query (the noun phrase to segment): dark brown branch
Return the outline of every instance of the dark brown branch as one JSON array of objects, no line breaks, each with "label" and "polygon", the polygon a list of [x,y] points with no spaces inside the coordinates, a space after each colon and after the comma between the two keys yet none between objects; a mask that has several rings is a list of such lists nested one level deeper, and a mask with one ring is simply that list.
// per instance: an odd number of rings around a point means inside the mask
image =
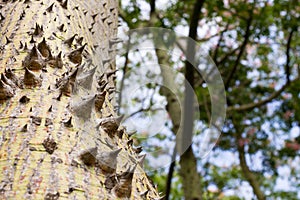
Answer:
[{"label": "dark brown branch", "polygon": [[221,32],[220,37],[217,44],[217,45],[214,53],[213,60],[216,64],[216,60],[218,55],[218,51],[221,43],[223,39],[224,33],[228,30],[229,24],[228,22],[227,24],[224,31]]},{"label": "dark brown branch", "polygon": [[287,43],[286,54],[286,63],[285,67],[286,75],[287,84],[290,84],[290,65],[289,67],[290,61],[290,51],[292,38],[293,34],[296,29],[297,28],[292,28],[292,29],[289,35]]},{"label": "dark brown branch", "polygon": [[[118,106],[121,107],[122,99],[122,93],[124,86],[125,76],[127,72],[129,60],[128,54],[129,54],[130,45],[131,39],[131,35],[129,35],[129,37],[128,41],[126,45],[126,49],[125,60],[124,66],[122,70],[123,72],[123,76],[120,83],[120,91],[118,101]],[[120,116],[120,109],[118,109],[118,113]]]},{"label": "dark brown branch", "polygon": [[174,170],[176,165],[176,161],[175,161],[177,153],[176,151],[176,147],[174,147],[172,158],[168,173],[167,179],[165,196],[164,200],[169,200],[170,193],[171,191],[171,187],[173,175]]},{"label": "dark brown branch", "polygon": [[205,1],[206,0],[196,0],[196,3],[195,3],[193,12],[191,18],[191,20],[189,28],[189,37],[190,37],[194,40],[196,40],[197,34],[198,22],[199,22],[201,10]]},{"label": "dark brown branch", "polygon": [[132,113],[128,116],[124,118],[124,122],[125,121],[130,118],[137,114],[141,113],[142,112],[151,111],[149,110],[153,111],[164,110],[163,108],[151,109],[151,106],[150,106],[146,108],[141,108],[138,110]]},{"label": "dark brown branch", "polygon": [[250,34],[250,29],[253,17],[253,11],[250,11],[250,15],[248,20],[247,21],[247,25],[244,37],[244,40],[241,46],[239,53],[235,62],[233,68],[228,76],[225,81],[225,89],[227,92],[227,90],[229,86],[233,76],[235,73],[240,62],[241,58],[243,54],[247,44],[249,40]]},{"label": "dark brown branch", "polygon": [[[288,81],[285,85],[284,85],[278,90],[273,93],[268,97],[260,101],[243,105],[237,107],[233,106],[228,107],[227,110],[228,112],[233,111],[241,111],[252,110],[252,109],[260,107],[270,102],[279,96],[289,85]],[[294,80],[292,82],[296,81],[300,78],[299,76]]]},{"label": "dark brown branch", "polygon": [[220,61],[215,60],[215,62],[217,66],[225,62],[226,59],[228,59],[228,57],[233,55],[236,51],[240,49],[240,46],[234,49],[228,53],[221,59],[220,60]]},{"label": "dark brown branch", "polygon": [[[181,137],[181,144],[177,144],[180,145],[177,150],[181,155],[186,148],[190,145],[191,145],[193,125],[193,102],[194,98],[193,98],[194,78],[194,68],[193,66],[195,54],[195,44],[192,40],[188,40],[186,55],[187,60],[185,62],[185,78],[187,82],[186,81],[185,88],[185,95],[184,106],[183,111],[184,109],[183,132],[184,136]],[[201,9],[204,3],[204,0],[196,0],[194,7],[193,14],[192,12],[189,28],[189,37],[194,40],[195,40],[197,36],[197,32],[198,24],[200,17]]]},{"label": "dark brown branch", "polygon": [[[132,117],[137,114],[141,112],[150,111],[150,110],[152,111],[163,110],[162,108],[152,109],[154,94],[156,93],[152,93],[151,97],[150,98],[150,103],[148,107],[146,108],[145,109],[143,104],[142,103],[142,108],[141,108],[138,110],[130,114],[129,116],[125,117],[124,121],[131,117]],[[144,99],[143,102],[144,104]]]},{"label": "dark brown branch", "polygon": [[254,194],[256,195],[258,200],[265,200],[266,198],[263,192],[261,191],[259,182],[258,181],[256,176],[249,168],[246,161],[245,154],[244,145],[242,139],[243,141],[243,139],[239,133],[236,138],[236,144],[237,146],[239,159],[241,168],[244,176],[251,186],[252,186]]},{"label": "dark brown branch", "polygon": [[[194,68],[193,66],[195,54],[195,43],[189,40],[187,46],[187,55],[186,53],[187,60],[185,63],[185,77],[187,82],[189,82],[185,84],[185,94],[184,105],[183,112],[184,110],[183,127],[183,131],[179,135],[179,139],[177,143],[177,152],[181,155],[180,160],[180,173],[182,178],[182,182],[184,193],[185,199],[195,199],[199,200],[202,199],[202,190],[201,185],[200,176],[197,171],[197,164],[195,156],[191,146],[192,142],[194,115],[193,102],[194,98],[193,94],[194,82]],[[194,9],[192,14],[190,23],[189,28],[189,37],[195,41],[197,37],[197,32],[198,24],[200,17],[202,7],[204,3],[204,0],[195,0]],[[187,85],[190,84],[190,87]]]},{"label": "dark brown branch", "polygon": [[156,8],[155,4],[155,0],[150,0],[150,14],[155,13]]},{"label": "dark brown branch", "polygon": [[268,97],[267,98],[262,100],[258,102],[251,103],[239,106],[239,107],[230,106],[227,110],[228,112],[233,111],[242,111],[251,110],[255,108],[257,108],[266,104],[270,102],[274,99],[278,97],[285,89],[288,85],[288,84],[283,85],[280,89],[273,93]]}]

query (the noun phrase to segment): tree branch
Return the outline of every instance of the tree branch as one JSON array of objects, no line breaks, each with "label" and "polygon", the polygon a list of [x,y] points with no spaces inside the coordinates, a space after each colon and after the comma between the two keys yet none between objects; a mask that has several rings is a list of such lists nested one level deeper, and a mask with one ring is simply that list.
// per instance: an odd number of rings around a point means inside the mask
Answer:
[{"label": "tree branch", "polygon": [[[274,99],[278,97],[289,85],[291,81],[290,80],[290,55],[291,43],[293,32],[297,29],[293,28],[289,35],[288,41],[287,43],[286,54],[287,60],[285,65],[286,75],[287,82],[278,90],[273,93],[268,97],[258,102],[251,103],[243,105],[237,107],[233,106],[228,107],[227,110],[228,112],[233,111],[242,111],[251,110],[258,107],[262,106],[270,102]],[[293,82],[300,78],[299,75]]]},{"label": "tree branch", "polygon": [[229,24],[228,22],[227,24],[224,31],[221,32],[220,37],[217,44],[214,54],[213,59],[216,64],[217,55],[218,57],[218,52],[221,42],[222,42],[224,33],[228,30]]},{"label": "tree branch", "polygon": [[228,112],[233,111],[242,111],[251,110],[258,107],[265,105],[265,104],[270,102],[274,99],[278,97],[285,89],[288,85],[289,84],[285,84],[278,90],[273,93],[268,97],[258,102],[251,103],[243,105],[237,107],[233,106],[228,107],[227,110]]},{"label": "tree branch", "polygon": [[[193,128],[194,118],[194,110],[193,105],[194,97],[193,93],[194,83],[194,68],[193,66],[195,54],[195,43],[188,39],[187,51],[186,55],[187,59],[185,63],[185,77],[187,81],[185,85],[185,94],[183,114],[183,132],[178,133],[179,137],[176,136],[177,144],[177,152],[181,155],[180,160],[180,172],[182,179],[184,194],[186,200],[198,200],[202,199],[202,188],[200,179],[201,177],[197,171],[197,165],[196,158],[193,151],[191,144],[192,144]],[[205,0],[195,0],[194,9],[192,14],[190,23],[189,28],[189,37],[195,41],[197,37],[197,30],[201,12]]]},{"label": "tree branch", "polygon": [[[124,66],[122,70],[123,72],[123,76],[121,80],[120,87],[120,91],[118,101],[118,105],[121,106],[122,100],[122,92],[124,87],[125,75],[127,72],[129,60],[129,57],[128,57],[130,45],[131,39],[131,35],[129,35],[129,37],[128,41],[126,45],[126,49],[125,60]],[[118,109],[118,113],[120,116],[120,109]]]},{"label": "tree branch", "polygon": [[266,198],[263,192],[261,191],[259,182],[258,181],[256,176],[249,168],[246,161],[245,154],[244,144],[242,144],[243,140],[243,139],[239,133],[237,133],[236,142],[240,164],[242,171],[246,179],[252,187],[253,189],[254,194],[257,196],[258,200],[265,200]]},{"label": "tree branch", "polygon": [[[249,20],[248,18],[247,21],[247,25],[244,37],[244,40],[241,46],[239,53],[235,62],[233,68],[228,76],[225,81],[225,89],[227,92],[227,90],[229,86],[233,76],[235,73],[240,62],[241,58],[243,54],[247,44],[249,40],[250,34],[250,29],[253,18],[253,10],[248,12],[250,12]],[[255,5],[255,2],[254,3]]]},{"label": "tree branch", "polygon": [[215,60],[217,66],[225,62],[225,61],[228,57],[233,55],[235,52],[241,48],[241,46],[238,47],[234,49],[228,53],[222,58],[221,57],[220,61]]},{"label": "tree branch", "polygon": [[290,51],[292,38],[293,34],[296,29],[297,28],[293,27],[289,35],[287,43],[286,54],[286,59],[287,59],[285,67],[286,75],[287,84],[290,84],[290,65],[289,67],[290,61]]},{"label": "tree branch", "polygon": [[171,191],[171,187],[173,175],[174,170],[176,165],[176,161],[175,161],[177,153],[176,150],[176,146],[175,146],[173,151],[172,160],[172,161],[169,168],[167,179],[165,192],[165,196],[164,200],[169,200],[169,198]]}]

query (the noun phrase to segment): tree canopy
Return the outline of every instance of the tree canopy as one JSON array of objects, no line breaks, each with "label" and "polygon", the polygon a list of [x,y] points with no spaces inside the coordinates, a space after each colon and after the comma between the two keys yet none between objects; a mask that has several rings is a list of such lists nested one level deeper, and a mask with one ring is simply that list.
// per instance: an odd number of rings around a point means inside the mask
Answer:
[{"label": "tree canopy", "polygon": [[[132,29],[151,26],[170,29],[190,37],[200,44],[216,65],[223,79],[227,103],[226,121],[221,131],[222,133],[212,151],[204,159],[197,154],[197,142],[193,144],[194,154],[188,159],[197,159],[197,170],[193,173],[201,182],[201,195],[202,199],[300,199],[299,165],[300,135],[299,123],[300,119],[300,97],[299,93],[300,83],[299,35],[300,5],[297,0],[218,0],[214,1],[196,0],[178,1],[130,0],[120,2],[119,10],[121,23],[120,29]],[[152,177],[162,191],[171,199],[188,198],[184,188],[193,186],[187,186],[180,171],[181,163],[175,167],[171,184],[171,195],[167,191],[169,170],[163,170],[158,173],[153,173]],[[211,99],[205,80],[199,74],[195,74],[192,78],[194,82],[193,87],[197,97],[200,114],[195,123],[209,124],[210,119]],[[146,59],[141,55],[132,57],[127,55],[120,74],[125,74],[132,69],[139,69]],[[157,99],[153,98],[149,95],[136,97],[135,104],[144,102],[140,112],[154,111]],[[167,61],[171,67],[181,73],[188,71],[188,67],[185,63],[185,58],[174,59],[170,56]],[[162,142],[166,142],[172,135],[166,135],[158,132],[155,137]],[[149,93],[158,93],[162,89],[156,85],[148,85]],[[197,137],[201,137],[207,126],[196,127]],[[158,51],[155,58],[148,55],[148,59],[162,63]],[[165,125],[171,131],[175,131],[171,121]],[[137,143],[150,143],[147,139],[141,141],[137,139]],[[166,97],[166,104],[170,106],[170,102]],[[166,154],[172,157],[172,150]],[[170,116],[172,111],[166,109]],[[147,150],[153,152],[153,147]],[[162,96],[166,94],[160,92]]]}]

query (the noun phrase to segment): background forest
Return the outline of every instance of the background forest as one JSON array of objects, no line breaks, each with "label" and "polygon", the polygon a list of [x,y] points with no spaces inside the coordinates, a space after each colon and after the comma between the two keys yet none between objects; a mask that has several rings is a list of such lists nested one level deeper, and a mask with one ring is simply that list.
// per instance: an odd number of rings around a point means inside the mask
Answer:
[{"label": "background forest", "polygon": [[[210,96],[207,86],[201,75],[189,70],[189,66],[184,57],[161,56],[161,52],[147,53],[137,51],[121,56],[117,59],[119,68],[118,77],[121,94],[119,95],[120,113],[127,114],[127,126],[138,130],[134,142],[136,146],[142,145],[147,156],[146,166],[152,179],[167,199],[300,199],[300,131],[299,127],[300,115],[300,65],[300,40],[299,35],[300,5],[298,0],[218,0],[211,1],[199,0],[178,1],[174,0],[159,1],[151,0],[121,0],[119,7],[120,24],[119,32],[145,27],[158,27],[170,29],[195,40],[213,60],[221,75],[224,83],[227,104],[226,121],[221,131],[222,133],[212,151],[204,157],[199,152],[199,144],[210,120],[210,111],[211,107]],[[178,77],[193,73],[192,77],[187,77],[195,92],[199,103],[200,116],[194,123],[194,137],[192,146],[179,158],[171,164],[170,159],[175,156],[173,151],[176,128],[176,107],[166,91],[158,85],[148,84],[134,95],[126,95],[123,88],[136,84],[142,85],[143,79],[133,75],[130,71],[141,69],[149,60],[172,67],[178,72]],[[155,67],[145,72],[148,77],[155,76]],[[163,120],[163,129],[154,129]],[[153,122],[147,125],[150,117]],[[136,43],[142,38],[135,38]],[[132,78],[125,77],[125,73]]]}]

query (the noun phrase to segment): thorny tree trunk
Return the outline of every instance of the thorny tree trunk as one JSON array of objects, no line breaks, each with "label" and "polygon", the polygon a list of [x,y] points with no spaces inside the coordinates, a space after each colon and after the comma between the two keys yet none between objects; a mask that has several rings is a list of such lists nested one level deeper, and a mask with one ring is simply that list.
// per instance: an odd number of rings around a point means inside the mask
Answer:
[{"label": "thorny tree trunk", "polygon": [[0,31],[2,36],[0,44],[0,148],[0,199],[113,199],[120,198],[143,199],[158,199],[159,195],[141,168],[140,161],[143,159],[134,148],[125,128],[120,126],[116,118],[112,104],[114,88],[114,74],[115,66],[114,62],[116,43],[121,42],[116,37],[118,20],[117,15],[116,2],[111,0],[23,0],[17,1],[2,0],[0,14]]}]

